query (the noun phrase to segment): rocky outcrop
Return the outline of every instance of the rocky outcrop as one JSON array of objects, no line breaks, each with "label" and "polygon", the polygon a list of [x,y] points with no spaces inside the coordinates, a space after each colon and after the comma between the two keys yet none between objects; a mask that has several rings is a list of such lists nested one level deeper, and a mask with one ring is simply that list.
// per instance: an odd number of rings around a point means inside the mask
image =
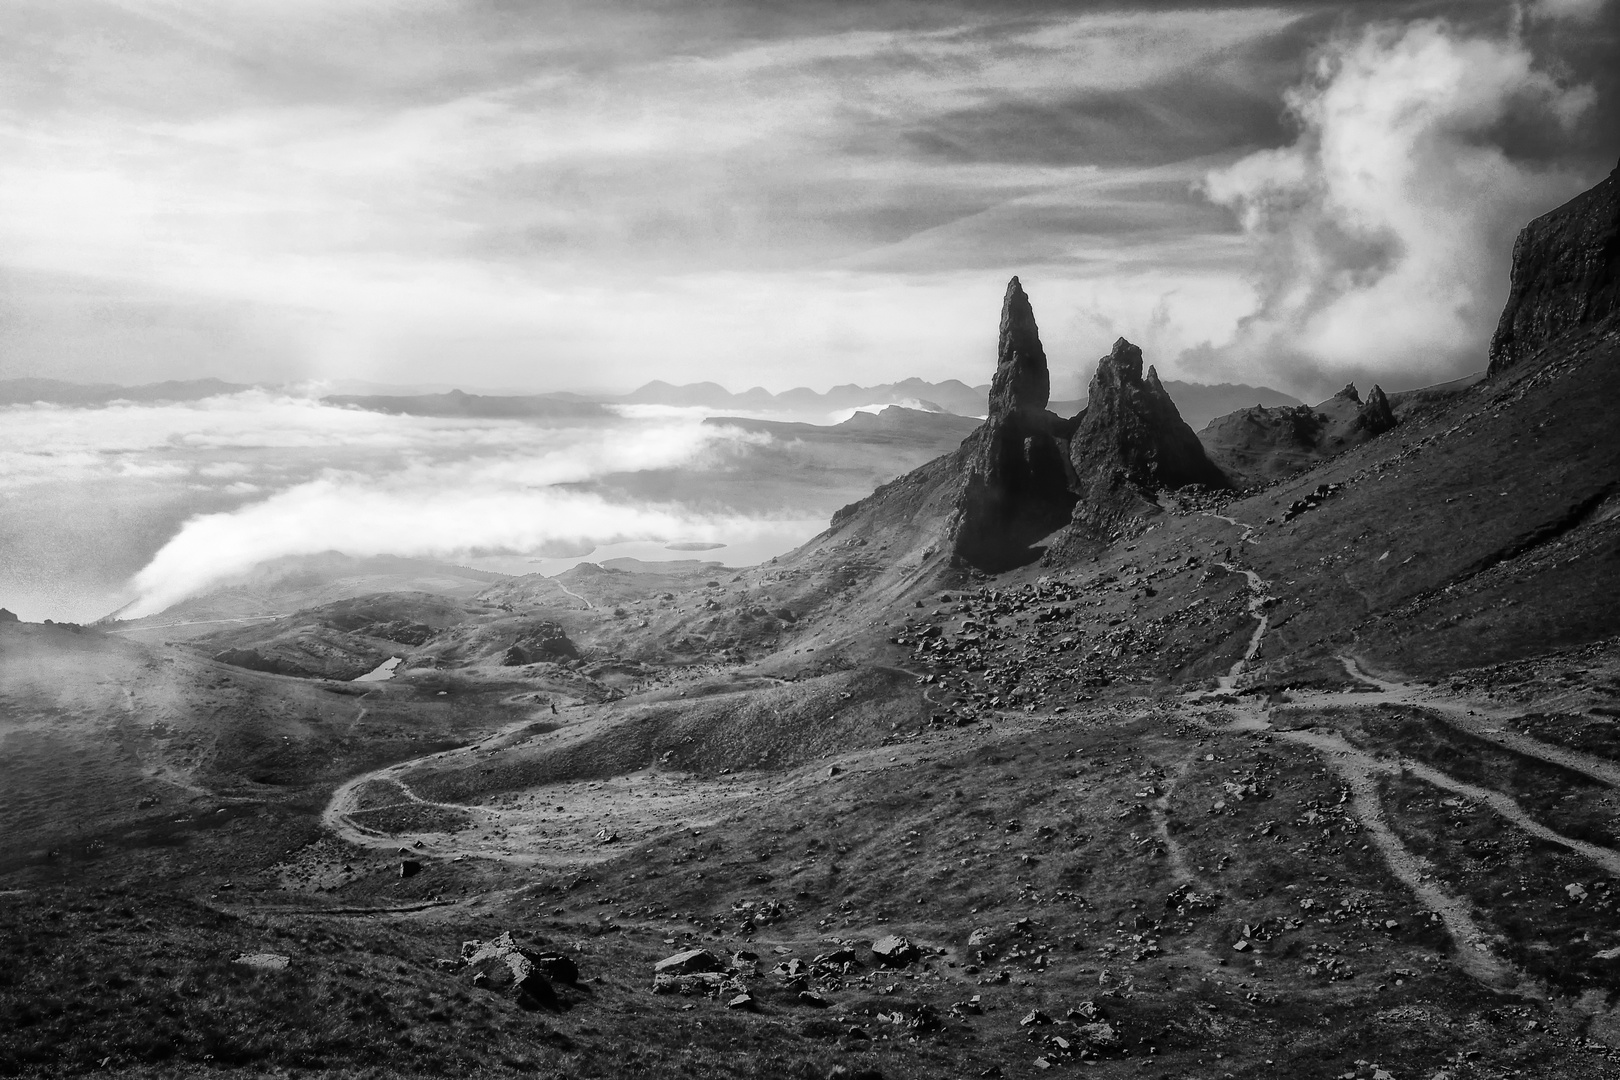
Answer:
[{"label": "rocky outcrop", "polygon": [[579,659],[580,655],[576,646],[568,637],[562,626],[547,620],[540,620],[531,624],[519,639],[510,646],[502,656],[501,663],[505,666],[518,666],[534,663]]},{"label": "rocky outcrop", "polygon": [[559,1008],[560,1001],[548,975],[559,969],[571,973],[577,980],[577,969],[568,958],[559,954],[545,954],[519,944],[508,930],[488,941],[469,940],[463,943],[461,959],[474,987],[502,992],[524,1008]]},{"label": "rocky outcrop", "polygon": [[996,368],[988,393],[986,420],[954,451],[879,487],[871,496],[838,512],[819,544],[895,546],[925,566],[942,554],[950,564],[993,573],[1105,542],[1125,516],[1159,513],[1153,491],[1194,484],[1228,488],[1230,482],[1208,458],[1154,371],[1143,372],[1141,350],[1121,339],[1099,365],[1086,409],[1068,419],[1050,408],[1051,375],[1029,298],[1015,276],[1008,284],[1001,311]]},{"label": "rocky outcrop", "polygon": [[1228,487],[1227,477],[1208,458],[1196,435],[1184,421],[1151,366],[1144,377],[1142,350],[1120,337],[1108,356],[1101,359],[1090,385],[1088,404],[1076,421],[1070,444],[1069,458],[1083,497],[1094,500],[1110,498],[1123,487],[1152,490],[1199,484],[1211,487]]},{"label": "rocky outcrop", "polygon": [[311,677],[314,673],[305,667],[277,656],[265,656],[255,649],[227,649],[213,655],[212,659],[217,662],[250,670],[303,678]]},{"label": "rocky outcrop", "polygon": [[985,569],[1000,569],[1026,560],[1031,545],[1067,522],[1075,500],[1064,440],[1068,424],[1046,408],[1050,397],[1050,373],[1029,299],[1016,276],[1009,282],[1002,307],[996,369],[989,392],[987,421],[964,443],[966,482],[957,503],[958,520],[953,531],[954,554],[967,563]]},{"label": "rocky outcrop", "polygon": [[1396,426],[1397,421],[1389,400],[1379,385],[1375,383],[1357,415],[1353,425],[1355,430],[1363,432],[1372,437],[1389,430]]},{"label": "rocky outcrop", "polygon": [[1521,231],[1515,244],[1509,297],[1490,345],[1489,375],[1494,376],[1526,360],[1550,342],[1570,332],[1601,321],[1620,312],[1620,168],[1591,189],[1532,222]]},{"label": "rocky outcrop", "polygon": [[1380,387],[1375,384],[1364,401],[1352,383],[1319,405],[1284,408],[1253,407],[1214,420],[1197,436],[1208,455],[1230,478],[1242,483],[1259,483],[1287,476],[1313,466],[1395,427],[1397,422],[1389,400]]}]

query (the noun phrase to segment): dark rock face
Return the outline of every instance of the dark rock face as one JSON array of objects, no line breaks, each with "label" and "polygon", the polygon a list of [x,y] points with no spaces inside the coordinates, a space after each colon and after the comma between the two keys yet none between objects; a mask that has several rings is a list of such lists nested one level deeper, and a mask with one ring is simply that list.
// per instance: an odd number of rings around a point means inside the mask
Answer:
[{"label": "dark rock face", "polygon": [[1107,357],[1101,359],[1090,385],[1088,405],[1078,418],[1070,443],[1070,461],[1086,498],[1102,497],[1126,484],[1150,490],[1200,484],[1212,487],[1229,487],[1227,477],[1208,459],[1195,433],[1184,421],[1151,367],[1144,378],[1142,350],[1120,337]]},{"label": "dark rock face", "polygon": [[1393,428],[1397,422],[1388,398],[1378,385],[1374,384],[1354,423],[1355,429],[1365,432],[1370,438]]},{"label": "dark rock face", "polygon": [[1066,523],[1075,500],[1064,444],[1066,423],[1047,409],[1051,380],[1030,302],[1016,276],[1009,283],[1002,308],[996,372],[992,380],[987,421],[965,442],[967,479],[957,505],[954,551],[959,558],[982,569],[1002,569],[1030,559],[1030,545]]},{"label": "dark rock face", "polygon": [[1510,295],[1490,345],[1489,375],[1495,375],[1523,361],[1555,339],[1575,329],[1596,323],[1620,312],[1620,169],[1619,165],[1609,177],[1575,199],[1531,222],[1519,234],[1514,249]]},{"label": "dark rock face", "polygon": [[4,608],[0,608],[0,623],[18,622],[19,618],[16,614]]}]

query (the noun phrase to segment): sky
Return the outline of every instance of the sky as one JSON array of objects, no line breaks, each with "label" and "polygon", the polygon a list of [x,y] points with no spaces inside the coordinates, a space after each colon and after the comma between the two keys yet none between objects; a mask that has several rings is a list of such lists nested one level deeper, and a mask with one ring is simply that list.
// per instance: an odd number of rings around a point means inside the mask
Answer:
[{"label": "sky", "polygon": [[1403,388],[1477,371],[1507,288],[1512,237],[1523,224],[1601,179],[1620,156],[1620,15],[1616,0],[1242,4],[612,0],[10,0],[0,12],[0,374],[128,383],[208,376],[267,383],[338,379],[503,390],[627,390],[653,378],[773,389],[920,378],[988,381],[1004,281],[1018,273],[1031,295],[1054,368],[1054,396],[1074,397],[1117,335],[1138,342],[1166,378],[1264,383],[1315,401],[1349,380]]}]

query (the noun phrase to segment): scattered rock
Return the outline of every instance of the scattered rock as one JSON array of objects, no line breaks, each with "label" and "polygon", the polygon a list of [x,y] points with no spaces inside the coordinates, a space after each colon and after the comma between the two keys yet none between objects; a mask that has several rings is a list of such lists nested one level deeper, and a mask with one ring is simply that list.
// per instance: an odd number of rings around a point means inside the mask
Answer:
[{"label": "scattered rock", "polygon": [[290,957],[280,954],[262,953],[243,953],[234,958],[231,963],[260,970],[275,971],[284,970],[288,968],[291,962]]}]

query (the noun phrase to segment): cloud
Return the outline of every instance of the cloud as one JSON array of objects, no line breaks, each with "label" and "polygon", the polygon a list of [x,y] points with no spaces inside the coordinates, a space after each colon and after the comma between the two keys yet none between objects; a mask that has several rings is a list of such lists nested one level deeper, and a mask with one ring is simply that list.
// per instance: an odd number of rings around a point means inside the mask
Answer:
[{"label": "cloud", "polygon": [[[731,511],[700,512],[688,506],[579,489],[599,479],[656,469],[725,469],[770,437],[701,422],[701,414],[618,417],[577,424],[388,415],[256,390],[179,404],[117,404],[101,408],[29,406],[0,409],[0,498],[9,513],[0,521],[0,585],[11,601],[47,605],[40,581],[56,580],[44,614],[96,617],[134,597],[136,614],[156,611],[273,558],[335,550],[355,555],[457,556],[472,553],[531,551],[550,539],[600,544],[633,539],[681,539],[734,544],[812,535],[823,522]],[[134,573],[116,600],[117,580]],[[73,583],[90,595],[68,598]]]},{"label": "cloud", "polygon": [[[1071,189],[1106,164],[1171,161],[1211,145],[1208,99],[1249,103],[1220,138],[1239,137],[1270,90],[1248,48],[1292,27],[1300,17],[1272,7],[1197,12],[930,9],[809,5],[790,13],[758,14],[748,5],[531,5],[499,14],[476,3],[366,3],[337,18],[317,4],[125,2],[65,18],[38,4],[8,24],[35,47],[17,49],[0,100],[0,261],[49,292],[74,275],[99,285],[47,321],[50,299],[18,294],[1,365],[60,363],[63,338],[83,339],[81,364],[203,372],[250,354],[258,372],[280,363],[295,374],[437,379],[448,362],[490,384],[578,387],[585,377],[631,385],[654,375],[725,378],[745,363],[762,369],[751,380],[777,387],[803,382],[806,362],[825,368],[827,385],[888,365],[879,376],[983,377],[984,356],[935,326],[982,286],[993,305],[1007,274],[1040,264],[1053,228],[1073,242],[1115,228],[1104,211],[1057,216],[1026,198]],[[895,244],[1003,205],[1021,226],[966,245]],[[888,345],[898,326],[919,337],[913,353],[950,367],[923,369]],[[753,326],[738,334],[737,293],[709,285],[744,278]],[[886,263],[857,282],[846,271],[872,249],[887,250]],[[809,306],[820,316],[807,336],[794,312]],[[884,304],[843,302],[881,293]],[[969,278],[992,259],[996,273]]]},{"label": "cloud", "polygon": [[1556,131],[1569,128],[1592,102],[1588,88],[1565,85],[1537,65],[1526,43],[1514,34],[1467,33],[1442,20],[1428,20],[1402,25],[1377,25],[1331,42],[1318,52],[1309,78],[1287,94],[1287,106],[1301,133],[1290,146],[1257,152],[1209,173],[1203,187],[1210,199],[1235,211],[1256,260],[1259,304],[1220,351],[1227,366],[1243,373],[1285,372],[1299,385],[1321,384],[1345,373],[1402,371],[1410,377],[1438,378],[1484,367],[1484,347],[1505,293],[1512,236],[1525,222],[1584,187],[1580,177],[1510,157],[1496,138],[1503,125],[1528,113]]},{"label": "cloud", "polygon": [[1534,0],[1529,4],[1528,11],[1533,17],[1551,20],[1566,21],[1582,24],[1595,22],[1604,12],[1607,0]]},{"label": "cloud", "polygon": [[451,556],[479,552],[527,552],[557,540],[602,544],[639,539],[680,539],[731,544],[748,538],[766,526],[760,519],[733,515],[700,514],[675,505],[628,505],[611,502],[598,495],[553,487],[515,487],[495,482],[469,484],[453,472],[433,483],[421,472],[411,481],[336,476],[304,484],[237,511],[193,518],[133,579],[138,598],[122,615],[132,618],[152,614],[272,558],[335,551],[351,555]]}]

